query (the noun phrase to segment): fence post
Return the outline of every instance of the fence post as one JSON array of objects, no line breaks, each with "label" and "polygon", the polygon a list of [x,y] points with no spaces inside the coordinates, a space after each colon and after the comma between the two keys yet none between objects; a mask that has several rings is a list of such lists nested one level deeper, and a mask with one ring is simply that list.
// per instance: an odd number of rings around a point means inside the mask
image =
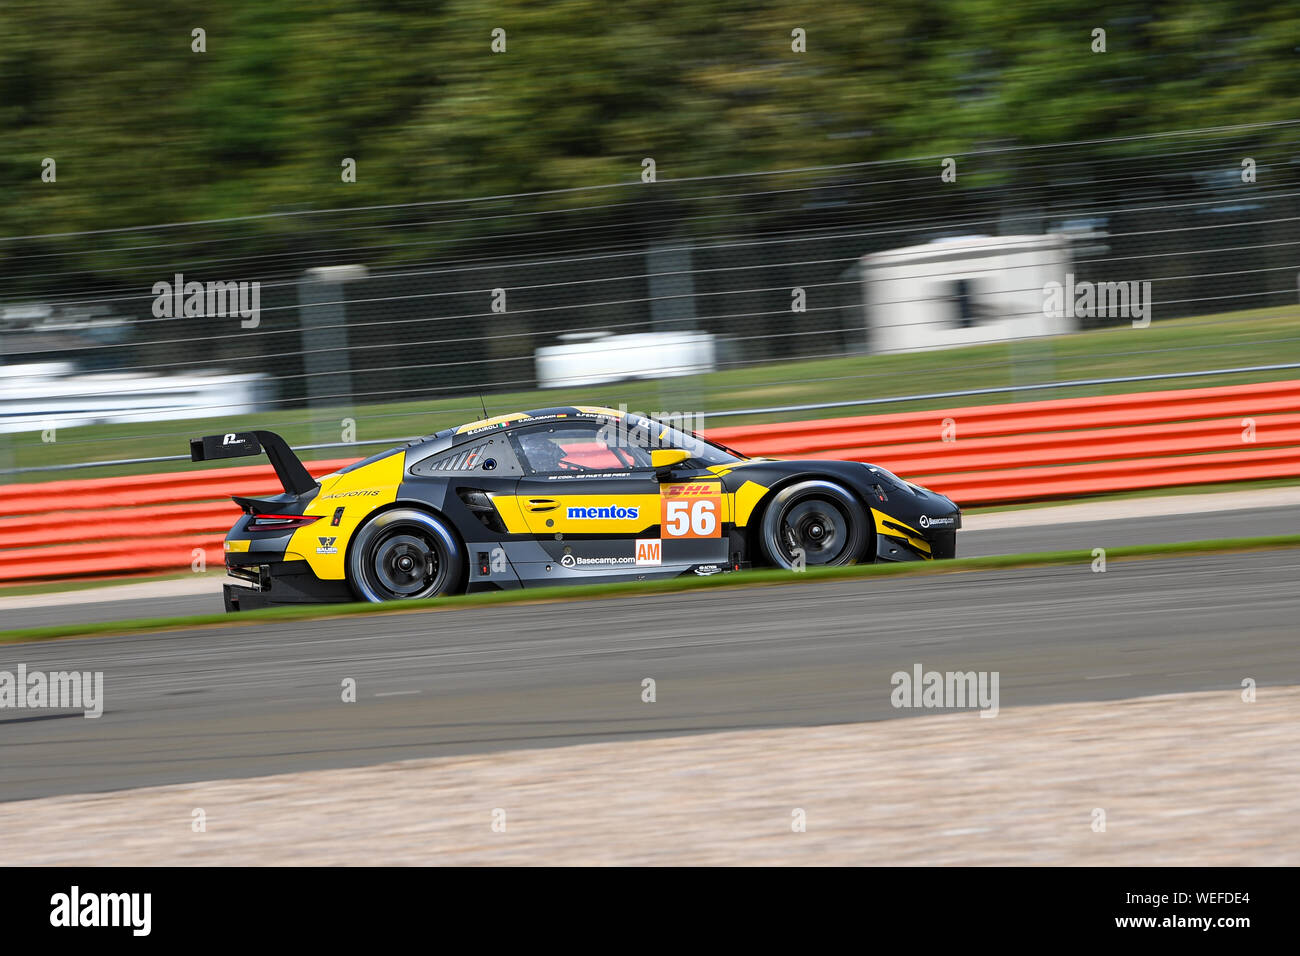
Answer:
[{"label": "fence post", "polygon": [[[646,254],[651,323],[654,333],[696,331],[696,319],[694,306],[693,257],[691,248],[682,239],[650,244]],[[700,397],[697,389],[686,387],[685,380],[661,376],[658,382],[659,402],[662,409],[675,409],[688,405],[683,400],[689,393],[695,396],[695,409],[699,408]]]},{"label": "fence post", "polygon": [[336,442],[340,440],[340,421],[353,404],[353,391],[343,286],[345,282],[367,277],[367,268],[358,265],[311,268],[305,271],[298,284],[299,320],[307,406],[313,413],[321,413],[325,408],[334,407],[338,420],[324,418],[317,414],[311,416],[312,443]]}]

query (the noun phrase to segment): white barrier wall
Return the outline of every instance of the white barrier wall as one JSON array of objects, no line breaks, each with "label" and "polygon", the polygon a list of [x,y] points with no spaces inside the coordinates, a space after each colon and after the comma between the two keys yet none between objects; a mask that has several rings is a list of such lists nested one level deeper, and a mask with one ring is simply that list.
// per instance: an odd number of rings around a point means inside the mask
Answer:
[{"label": "white barrier wall", "polygon": [[197,374],[170,376],[153,376],[128,373],[76,373],[68,362],[0,366],[0,432],[12,433],[104,423],[140,422],[247,414],[264,410],[272,395],[271,383],[261,374]]},{"label": "white barrier wall", "polygon": [[663,332],[625,335],[605,335],[538,349],[535,354],[536,376],[540,387],[578,386],[632,379],[649,379],[712,371],[715,366],[714,336],[698,332]]}]

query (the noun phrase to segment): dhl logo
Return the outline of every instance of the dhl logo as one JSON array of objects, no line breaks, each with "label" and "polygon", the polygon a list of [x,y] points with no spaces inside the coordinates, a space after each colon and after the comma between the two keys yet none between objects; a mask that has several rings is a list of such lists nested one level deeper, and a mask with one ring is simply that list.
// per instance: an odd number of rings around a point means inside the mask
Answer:
[{"label": "dhl logo", "polygon": [[721,493],[721,486],[717,484],[701,483],[692,484],[670,485],[667,489],[666,496],[671,497],[701,497],[716,496]]}]

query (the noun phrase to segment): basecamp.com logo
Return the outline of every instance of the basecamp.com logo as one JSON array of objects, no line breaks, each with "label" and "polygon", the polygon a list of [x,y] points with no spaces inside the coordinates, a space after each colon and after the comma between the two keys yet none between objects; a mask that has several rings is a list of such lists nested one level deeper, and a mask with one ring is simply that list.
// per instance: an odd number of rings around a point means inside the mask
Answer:
[{"label": "basecamp.com logo", "polygon": [[923,514],[919,518],[918,523],[921,528],[926,529],[933,527],[939,528],[952,526],[955,522],[955,518],[951,517],[933,517]]}]

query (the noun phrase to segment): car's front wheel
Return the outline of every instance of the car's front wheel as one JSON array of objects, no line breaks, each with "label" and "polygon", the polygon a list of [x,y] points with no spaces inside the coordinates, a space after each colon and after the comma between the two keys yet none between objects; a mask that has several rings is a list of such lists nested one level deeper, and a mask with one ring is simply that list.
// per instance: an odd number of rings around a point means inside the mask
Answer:
[{"label": "car's front wheel", "polygon": [[359,599],[372,602],[379,602],[432,597],[447,593],[460,584],[465,564],[463,549],[455,535],[443,521],[433,515],[413,509],[396,509],[380,513],[362,526],[352,543],[348,559],[348,581]]},{"label": "car's front wheel", "polygon": [[845,565],[859,560],[868,550],[874,534],[866,510],[853,494],[831,481],[811,480],[797,483],[779,491],[765,510],[761,526],[761,543],[766,558],[773,564],[789,569],[800,567]]}]

